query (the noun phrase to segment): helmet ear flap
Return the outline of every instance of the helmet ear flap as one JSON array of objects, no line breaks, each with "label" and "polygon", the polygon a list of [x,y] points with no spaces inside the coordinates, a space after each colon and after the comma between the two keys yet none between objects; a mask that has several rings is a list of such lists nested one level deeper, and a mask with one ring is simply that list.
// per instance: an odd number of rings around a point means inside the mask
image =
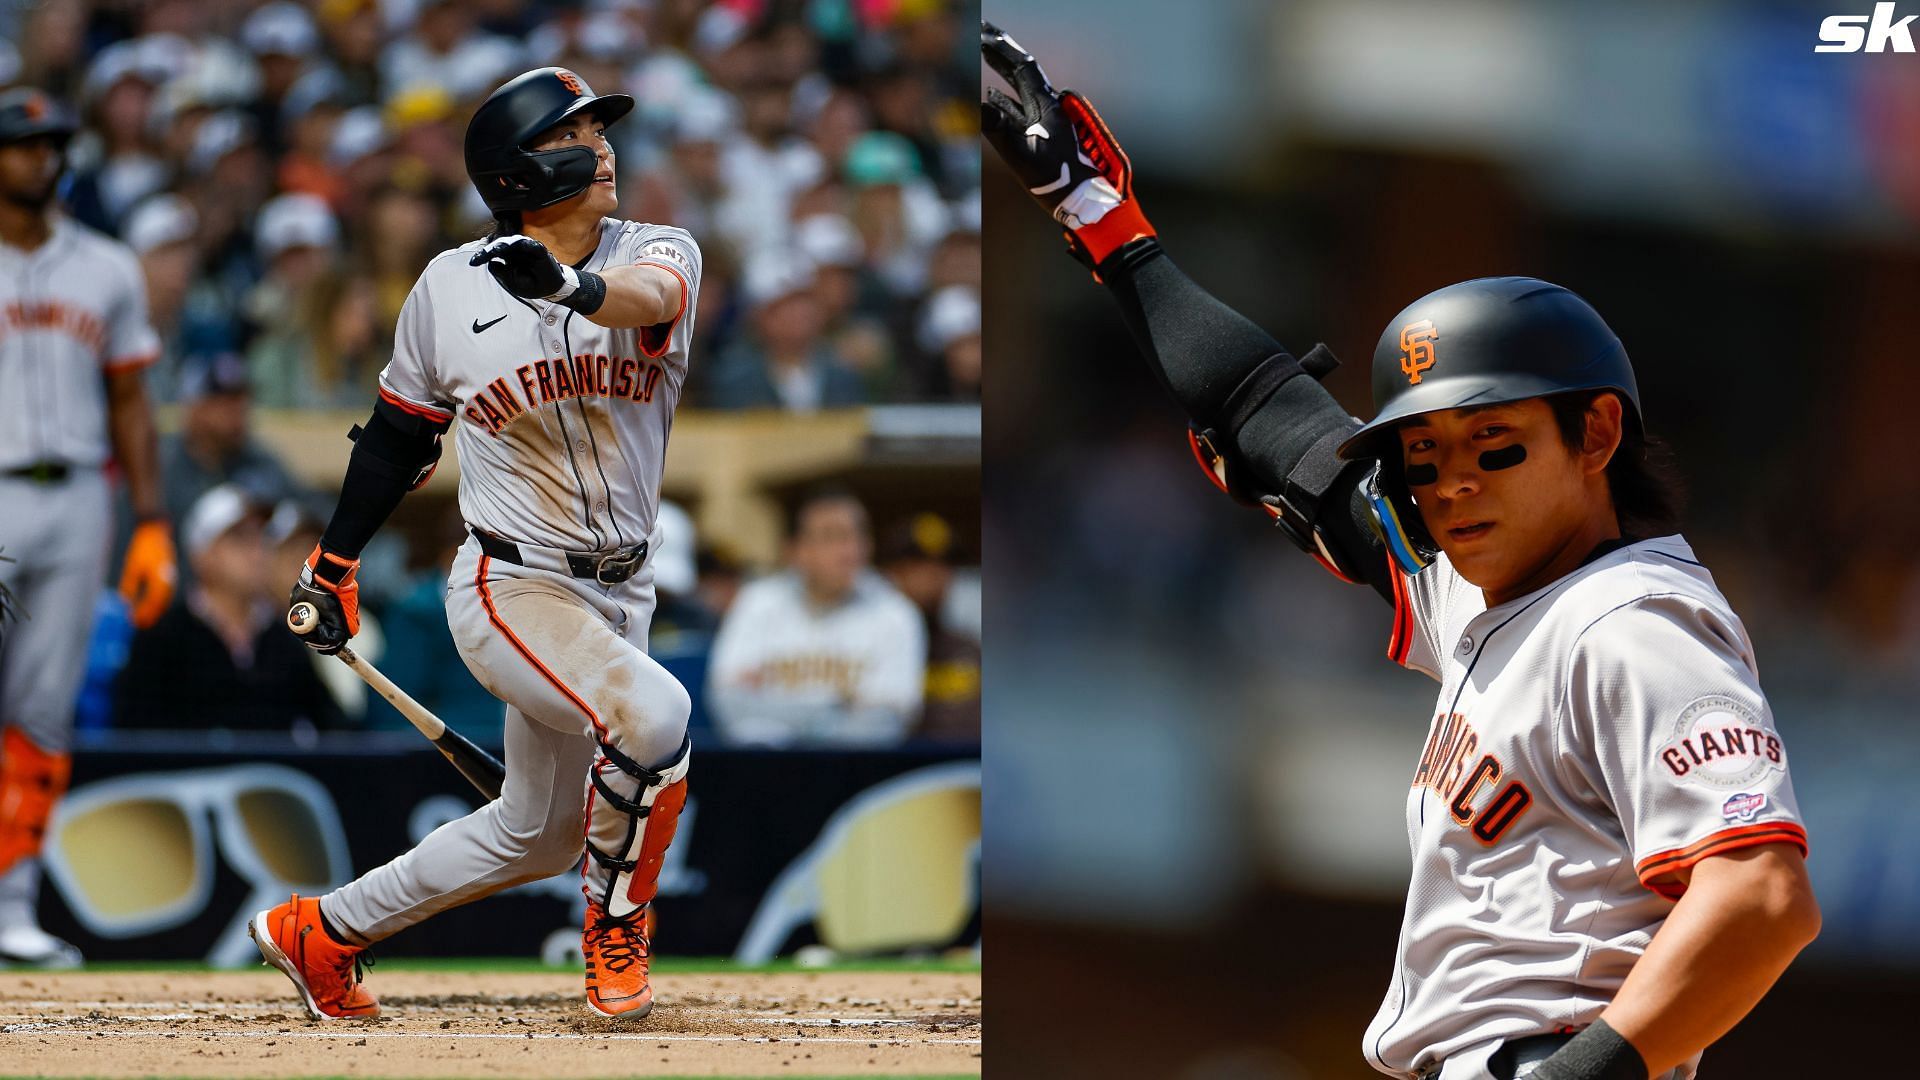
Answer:
[{"label": "helmet ear flap", "polygon": [[1365,483],[1365,494],[1372,511],[1371,522],[1394,562],[1407,574],[1416,574],[1432,563],[1439,553],[1439,548],[1426,529],[1397,463],[1382,459],[1376,462]]}]

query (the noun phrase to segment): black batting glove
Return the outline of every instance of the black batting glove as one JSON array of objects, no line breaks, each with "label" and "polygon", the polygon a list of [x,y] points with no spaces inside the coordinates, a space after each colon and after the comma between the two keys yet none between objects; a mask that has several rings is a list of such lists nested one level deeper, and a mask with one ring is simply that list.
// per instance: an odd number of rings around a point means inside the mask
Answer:
[{"label": "black batting glove", "polygon": [[1091,104],[1074,91],[1055,91],[1035,57],[994,24],[981,22],[981,48],[987,64],[1016,90],[1019,101],[990,86],[981,105],[983,135],[1028,191],[1065,230],[1069,247],[1082,261],[1095,268],[1120,247],[1133,240],[1156,235],[1132,193],[1131,163]]},{"label": "black batting glove", "polygon": [[358,631],[360,622],[357,574],[360,560],[343,558],[317,545],[303,567],[289,597],[289,624],[302,604],[314,607],[316,622],[306,632],[295,631],[309,647],[325,655],[336,655]]},{"label": "black batting glove", "polygon": [[503,288],[517,297],[550,301],[568,306],[584,314],[591,314],[600,307],[605,295],[605,283],[598,274],[578,271],[558,262],[541,242],[520,234],[508,234],[489,240],[470,257],[469,266],[484,265]]}]

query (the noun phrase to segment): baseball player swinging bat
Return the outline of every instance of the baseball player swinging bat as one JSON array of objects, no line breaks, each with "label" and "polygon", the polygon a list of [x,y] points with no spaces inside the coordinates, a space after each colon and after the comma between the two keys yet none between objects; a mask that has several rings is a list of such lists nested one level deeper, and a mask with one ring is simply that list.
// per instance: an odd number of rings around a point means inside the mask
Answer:
[{"label": "baseball player swinging bat", "polygon": [[[391,681],[371,663],[361,658],[348,647],[342,647],[336,655],[376,692],[402,713],[443,755],[448,761],[490,801],[500,796],[505,770],[501,762],[454,730]],[[298,635],[305,636],[318,622],[318,613],[312,604],[300,603],[288,610],[288,628]]]}]

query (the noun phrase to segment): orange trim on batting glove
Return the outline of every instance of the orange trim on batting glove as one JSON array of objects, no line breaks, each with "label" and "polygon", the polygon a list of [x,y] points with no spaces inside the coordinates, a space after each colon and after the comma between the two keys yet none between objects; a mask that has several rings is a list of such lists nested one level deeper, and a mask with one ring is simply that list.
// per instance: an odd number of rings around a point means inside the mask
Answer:
[{"label": "orange trim on batting glove", "polygon": [[1118,192],[1123,201],[1098,221],[1073,232],[1071,237],[1084,247],[1096,266],[1121,247],[1135,239],[1157,236],[1156,230],[1146,217],[1133,191],[1130,159],[1093,106],[1077,92],[1069,90],[1060,94],[1061,107],[1073,123],[1080,152]]},{"label": "orange trim on batting glove", "polygon": [[357,571],[361,561],[357,559],[349,560],[329,552],[317,545],[305,564],[312,572],[312,586],[334,594],[339,601],[350,637],[357,635],[359,630],[359,613]]}]

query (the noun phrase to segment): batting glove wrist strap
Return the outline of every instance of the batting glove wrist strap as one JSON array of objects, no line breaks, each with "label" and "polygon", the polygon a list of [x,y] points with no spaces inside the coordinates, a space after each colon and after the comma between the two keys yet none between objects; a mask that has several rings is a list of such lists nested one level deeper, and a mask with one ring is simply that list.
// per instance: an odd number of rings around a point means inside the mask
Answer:
[{"label": "batting glove wrist strap", "polygon": [[289,609],[305,603],[314,607],[317,617],[314,627],[302,637],[305,643],[324,654],[335,654],[357,633],[359,625],[357,572],[359,561],[334,554],[317,545],[303,567],[298,581],[289,594]]},{"label": "batting glove wrist strap", "polygon": [[1648,1068],[1638,1051],[1602,1018],[1577,1035],[1529,1074],[1532,1080],[1648,1080]]}]

